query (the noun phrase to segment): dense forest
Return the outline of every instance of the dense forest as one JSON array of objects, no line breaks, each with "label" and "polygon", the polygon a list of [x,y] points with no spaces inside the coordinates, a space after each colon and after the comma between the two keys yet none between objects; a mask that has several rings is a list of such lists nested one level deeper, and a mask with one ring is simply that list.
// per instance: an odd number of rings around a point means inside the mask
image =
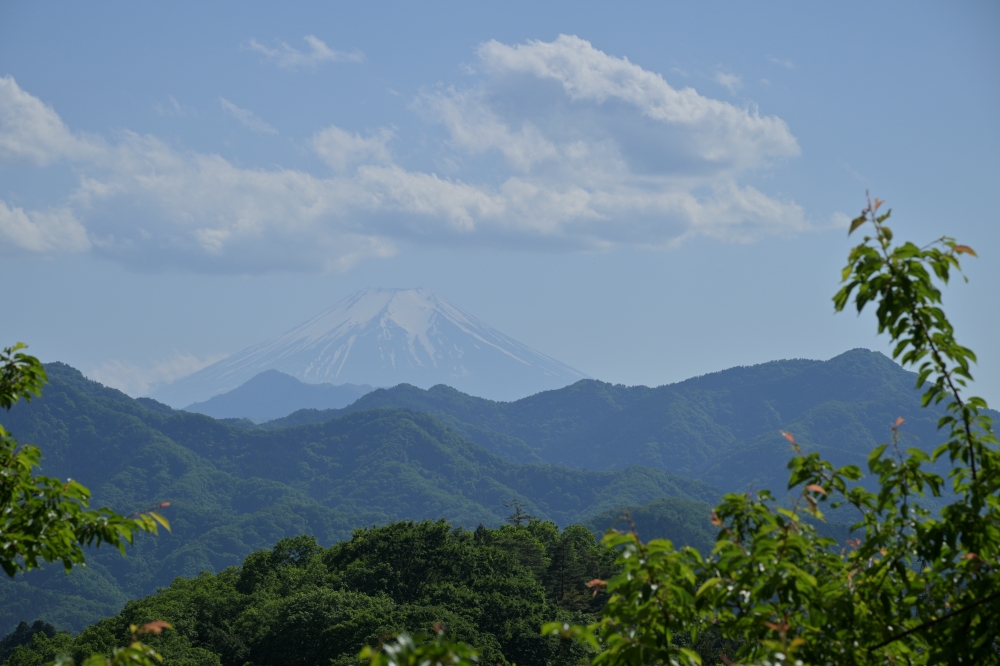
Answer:
[{"label": "dense forest", "polygon": [[574,664],[586,653],[584,648],[538,633],[544,621],[590,622],[604,603],[605,595],[592,593],[586,582],[613,574],[614,552],[597,545],[591,532],[578,526],[560,531],[552,522],[533,520],[524,524],[471,530],[453,528],[445,522],[403,522],[356,531],[351,539],[324,549],[308,535],[282,539],[271,549],[253,552],[242,565],[190,578],[178,578],[168,587],[129,604],[117,615],[104,619],[74,637],[67,633],[40,632],[10,655],[5,666],[41,666],[64,652],[80,660],[94,652],[106,652],[127,640],[129,625],[162,618],[176,629],[149,640],[170,664],[241,666],[339,664],[357,663],[357,652],[401,631],[430,632],[436,622],[443,624],[449,636],[479,647],[483,664]]}]

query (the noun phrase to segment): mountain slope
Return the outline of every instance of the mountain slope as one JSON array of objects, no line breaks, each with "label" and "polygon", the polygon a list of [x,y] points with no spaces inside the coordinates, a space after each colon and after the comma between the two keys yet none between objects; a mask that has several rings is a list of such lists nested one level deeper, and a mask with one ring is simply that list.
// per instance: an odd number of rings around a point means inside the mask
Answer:
[{"label": "mountain slope", "polygon": [[443,385],[424,390],[408,385],[373,391],[343,410],[303,410],[261,426],[265,429],[333,418],[361,408],[400,407],[431,413],[471,440],[480,441],[481,430],[504,435],[506,449],[526,458],[530,453],[547,462],[578,468],[608,470],[644,465],[699,479],[721,489],[737,491],[753,485],[781,492],[787,483],[786,463],[792,452],[780,431],[791,431],[806,450],[818,450],[838,464],[856,463],[864,469],[868,451],[889,438],[890,426],[899,415],[905,419],[904,434],[909,444],[931,451],[941,440],[935,425],[942,412],[940,405],[922,409],[919,392],[914,390],[916,376],[881,354],[857,348],[827,361],[789,360],[731,369],[656,388],[616,386],[588,379],[506,404],[469,396]]},{"label": "mountain slope", "polygon": [[90,381],[68,365],[48,364],[49,382],[41,399],[19,404],[4,417],[4,425],[21,441],[42,447],[44,474],[78,479],[94,492],[93,502],[127,514],[167,500],[173,532],[139,539],[127,558],[105,549],[88,554],[89,567],[64,576],[58,566],[0,583],[0,635],[22,620],[40,618],[73,630],[118,608],[124,599],[148,593],[180,576],[192,576],[238,564],[246,554],[290,535],[311,534],[327,545],[349,537],[353,528],[404,519],[445,519],[469,528],[499,525],[507,514],[503,501],[519,499],[532,514],[566,525],[615,506],[639,504],[668,494],[710,501],[718,494],[707,485],[640,466],[613,472],[580,471],[546,465],[514,465],[460,436],[433,416],[402,409],[361,410],[334,421],[274,431],[233,427],[202,415],[177,411],[148,399],[134,399]]},{"label": "mountain slope", "polygon": [[371,385],[341,384],[308,384],[277,370],[265,370],[235,389],[215,396],[206,401],[194,403],[185,407],[185,411],[204,414],[217,419],[232,418],[246,418],[258,422],[276,419],[303,408],[328,409],[345,407],[373,389]]},{"label": "mountain slope", "polygon": [[235,388],[264,370],[276,369],[310,383],[350,383],[388,386],[405,383],[428,387],[442,382],[470,393],[498,399],[514,399],[574,382],[585,375],[514,340],[472,317],[450,302],[424,289],[366,289],[348,298],[309,321],[281,335],[244,350],[153,392],[153,398],[174,406],[187,405]]}]

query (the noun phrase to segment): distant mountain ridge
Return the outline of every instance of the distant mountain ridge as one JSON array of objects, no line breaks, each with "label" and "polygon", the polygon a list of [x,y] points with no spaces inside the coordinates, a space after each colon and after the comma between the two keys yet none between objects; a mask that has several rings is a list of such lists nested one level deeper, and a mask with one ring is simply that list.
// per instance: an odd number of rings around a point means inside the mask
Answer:
[{"label": "distant mountain ridge", "polygon": [[425,387],[445,383],[468,393],[495,399],[512,400],[544,390],[562,387],[587,376],[581,372],[534,350],[487,325],[436,294],[422,289],[367,289],[350,296],[323,313],[288,332],[248,348],[170,384],[156,389],[150,396],[175,408],[196,403],[236,388],[264,370],[275,369],[309,383],[347,383],[391,386],[404,382]]},{"label": "distant mountain ridge", "polygon": [[184,406],[184,411],[199,413],[218,419],[235,418],[246,418],[256,423],[283,417],[301,408],[329,409],[345,407],[373,389],[371,385],[341,384],[308,384],[296,378],[276,370],[266,370],[256,375],[236,389],[215,396],[206,401]]},{"label": "distant mountain ridge", "polygon": [[880,353],[858,348],[828,360],[786,360],[730,369],[655,388],[614,385],[590,379],[508,403],[480,399],[441,385],[425,390],[405,385],[373,391],[342,410],[303,410],[260,426],[265,429],[326,420],[358,410],[399,407],[432,414],[466,437],[515,460],[535,460],[582,469],[619,469],[634,465],[644,465],[701,480],[725,491],[742,491],[751,486],[782,492],[788,480],[785,465],[792,453],[780,431],[791,431],[806,450],[817,450],[837,464],[858,464],[864,470],[869,451],[889,438],[891,425],[899,415],[905,419],[903,433],[911,445],[931,452],[942,440],[935,424],[944,411],[941,406],[922,407],[920,393],[914,389],[916,376]]}]

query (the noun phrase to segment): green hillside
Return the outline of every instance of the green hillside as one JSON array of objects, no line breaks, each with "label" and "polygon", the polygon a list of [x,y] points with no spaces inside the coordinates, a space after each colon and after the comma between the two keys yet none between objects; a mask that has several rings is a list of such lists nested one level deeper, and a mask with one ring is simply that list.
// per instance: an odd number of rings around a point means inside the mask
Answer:
[{"label": "green hillside", "polygon": [[837,464],[855,463],[864,466],[869,450],[888,439],[891,425],[899,415],[907,419],[903,428],[906,445],[931,450],[941,441],[935,425],[943,410],[933,407],[922,410],[919,393],[914,390],[916,376],[881,354],[857,348],[827,361],[789,360],[735,368],[656,388],[620,386],[589,380],[506,404],[466,395],[443,385],[424,390],[407,385],[373,391],[343,410],[303,410],[261,426],[266,429],[333,418],[358,410],[389,407],[402,407],[435,415],[457,432],[507,458],[522,460],[535,456],[545,462],[583,469],[612,470],[644,465],[704,481],[725,491],[741,491],[750,486],[771,488],[780,494],[787,481],[786,464],[791,452],[780,431],[791,431],[806,450],[817,450]]},{"label": "green hillside", "polygon": [[532,515],[566,526],[613,507],[643,503],[667,495],[712,501],[718,492],[703,483],[638,466],[611,472],[573,470],[550,465],[520,465],[504,460],[459,435],[433,416],[402,409],[356,411],[335,421],[276,430],[246,430],[200,415],[176,411],[149,400],[136,400],[90,381],[67,365],[48,364],[50,382],[40,399],[14,407],[3,423],[21,442],[38,444],[44,453],[43,472],[51,476],[75,478],[92,489],[95,505],[107,505],[121,513],[130,513],[167,500],[173,533],[141,539],[125,559],[116,552],[96,551],[88,555],[89,566],[66,576],[58,566],[0,582],[0,636],[22,620],[45,619],[60,628],[77,630],[97,618],[117,612],[126,599],[145,595],[181,576],[190,577],[238,565],[249,552],[272,545],[283,537],[309,533],[326,545],[348,538],[355,527],[401,520],[445,519],[465,528],[500,525],[509,512],[502,503],[517,498]]}]

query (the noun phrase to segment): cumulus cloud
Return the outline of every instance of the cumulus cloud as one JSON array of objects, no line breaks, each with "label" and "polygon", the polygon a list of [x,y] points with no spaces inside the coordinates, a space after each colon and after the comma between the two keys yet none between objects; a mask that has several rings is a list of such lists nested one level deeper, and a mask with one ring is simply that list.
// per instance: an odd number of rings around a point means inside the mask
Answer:
[{"label": "cumulus cloud", "polygon": [[225,355],[218,355],[202,359],[190,354],[175,353],[174,357],[146,366],[142,366],[125,361],[117,360],[106,361],[88,373],[89,378],[102,384],[119,390],[133,397],[147,396],[158,385],[168,383],[197,371],[225,357]]},{"label": "cumulus cloud", "polygon": [[264,55],[280,67],[291,69],[306,67],[315,67],[324,62],[360,62],[364,60],[364,55],[359,51],[354,51],[350,53],[338,51],[329,48],[326,43],[313,35],[308,35],[303,38],[309,48],[307,52],[300,51],[283,42],[278,42],[278,47],[269,47],[254,40],[250,41],[249,48]]},{"label": "cumulus cloud", "polygon": [[[621,133],[624,129],[614,127],[613,120],[653,133],[652,140],[685,137],[678,145],[661,144],[660,148],[670,151],[683,150],[693,157],[712,163],[745,168],[758,165],[765,156],[793,156],[799,153],[798,143],[783,120],[766,116],[700,95],[692,88],[674,89],[658,74],[643,69],[624,58],[609,56],[578,37],[564,35],[552,42],[532,42],[512,46],[493,41],[483,44],[478,51],[484,69],[506,84],[517,75],[557,84],[578,110],[590,103],[604,117],[604,129]],[[648,119],[651,123],[641,124],[641,119]]]},{"label": "cumulus cloud", "polygon": [[220,101],[223,111],[235,119],[248,129],[255,132],[269,134],[277,134],[277,130],[249,110],[241,108],[224,98],[220,97]]},{"label": "cumulus cloud", "polygon": [[[412,101],[412,108],[445,133],[441,140],[424,143],[425,161],[446,165],[442,175],[399,163],[390,147],[420,158],[391,127],[361,133],[332,125],[316,131],[305,144],[330,167],[321,174],[298,169],[240,167],[220,155],[175,148],[155,137],[122,131],[114,144],[72,133],[53,110],[6,78],[0,88],[0,109],[12,109],[17,121],[0,125],[0,161],[25,160],[39,164],[66,159],[81,176],[74,192],[47,213],[0,208],[0,237],[25,252],[90,251],[145,270],[174,266],[209,272],[258,273],[273,270],[343,270],[366,258],[392,256],[402,242],[442,245],[468,244],[565,250],[606,248],[622,244],[668,247],[698,235],[739,243],[810,229],[801,207],[740,183],[743,174],[798,155],[800,146],[784,120],[704,96],[690,87],[674,88],[661,76],[621,57],[605,54],[580,38],[563,36],[554,41],[507,45],[495,41],[482,44],[468,86],[428,88]],[[263,121],[223,99],[223,107],[243,122]]]}]

